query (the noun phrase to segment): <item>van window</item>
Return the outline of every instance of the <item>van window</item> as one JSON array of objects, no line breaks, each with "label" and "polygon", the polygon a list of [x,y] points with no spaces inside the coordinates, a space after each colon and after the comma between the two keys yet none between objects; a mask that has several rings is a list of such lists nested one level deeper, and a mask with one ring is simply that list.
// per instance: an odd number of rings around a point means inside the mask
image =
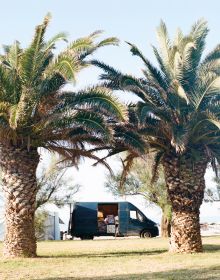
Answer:
[{"label": "van window", "polygon": [[143,222],[144,218],[142,214],[139,212],[137,212],[137,216],[139,221]]},{"label": "van window", "polygon": [[131,209],[130,214],[130,218],[133,219],[137,219],[137,212],[136,211],[132,211]]}]

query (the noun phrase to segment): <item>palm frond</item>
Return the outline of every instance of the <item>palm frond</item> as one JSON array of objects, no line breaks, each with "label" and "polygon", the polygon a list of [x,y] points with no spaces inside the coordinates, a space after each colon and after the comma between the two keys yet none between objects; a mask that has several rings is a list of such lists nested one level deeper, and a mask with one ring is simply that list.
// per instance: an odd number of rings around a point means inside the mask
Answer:
[{"label": "palm frond", "polygon": [[137,153],[135,154],[141,155],[145,153],[148,147],[146,142],[144,141],[143,137],[139,134],[138,134],[136,130],[128,127],[125,127],[118,125],[114,127],[115,132],[114,136],[114,140],[115,146],[117,149],[120,147],[128,149],[130,151],[132,151],[132,153]]},{"label": "palm frond", "polygon": [[44,36],[51,17],[49,13],[44,19],[43,23],[42,24],[37,26],[36,28],[34,37],[31,44],[24,52],[22,56],[21,60],[23,75],[27,82],[31,83],[33,75],[35,75],[35,70],[37,69],[39,61],[39,51],[43,48],[44,44]]},{"label": "palm frond", "polygon": [[152,173],[151,182],[152,186],[158,179],[159,175],[159,167],[161,163],[164,153],[164,151],[159,151],[155,153],[152,166]]},{"label": "palm frond", "polygon": [[123,166],[121,176],[119,185],[119,189],[121,189],[122,190],[128,175],[131,169],[134,162],[134,160],[137,156],[136,154],[130,153],[126,156],[125,160],[121,160]]},{"label": "palm frond", "polygon": [[88,108],[94,108],[98,111],[102,111],[106,114],[110,116],[114,116],[120,118],[118,119],[122,120],[127,118],[127,111],[125,106],[121,103],[120,103],[116,97],[114,97],[111,90],[103,87],[92,87],[94,88],[90,88],[83,90],[85,91],[79,91],[76,93],[67,92],[67,93],[63,92],[62,95],[66,105],[70,108],[81,108],[79,107]]},{"label": "palm frond", "polygon": [[157,29],[157,36],[159,43],[160,51],[165,69],[166,69],[166,73],[169,73],[171,79],[173,75],[172,76],[172,71],[170,63],[170,54],[171,44],[168,33],[167,28],[165,23],[161,20],[159,27]]},{"label": "palm frond", "polygon": [[137,56],[141,58],[147,68],[147,72],[143,72],[148,74],[147,76],[151,79],[156,83],[159,84],[160,87],[165,90],[167,89],[167,82],[162,74],[157,68],[153,66],[149,60],[145,57],[144,56],[140,50],[135,45],[128,42],[127,43],[131,47],[130,52],[131,50],[132,54]]},{"label": "palm frond", "polygon": [[65,32],[60,32],[58,33],[51,38],[46,42],[45,43],[45,44],[42,50],[43,52],[47,52],[52,49],[55,48],[56,43],[59,41],[63,41],[68,42],[67,38],[68,36],[69,35]]}]

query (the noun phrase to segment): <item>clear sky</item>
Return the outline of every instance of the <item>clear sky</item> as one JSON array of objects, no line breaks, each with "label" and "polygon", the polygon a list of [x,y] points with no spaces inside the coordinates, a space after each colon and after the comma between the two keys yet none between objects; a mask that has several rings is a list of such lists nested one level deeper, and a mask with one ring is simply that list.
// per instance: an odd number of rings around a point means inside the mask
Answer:
[{"label": "clear sky", "polygon": [[[176,0],[158,0],[154,1],[144,0],[111,0],[107,1],[99,0],[86,0],[82,1],[66,0],[34,0],[24,0],[14,1],[10,0],[6,1],[1,1],[0,32],[0,44],[9,44],[16,40],[20,41],[23,47],[29,43],[33,35],[33,31],[35,26],[42,21],[43,18],[49,11],[52,15],[52,20],[47,35],[49,37],[61,31],[65,31],[69,33],[69,39],[75,39],[100,29],[105,31],[104,36],[117,36],[121,41],[120,47],[110,47],[100,50],[95,57],[125,72],[140,76],[141,62],[137,58],[130,55],[128,46],[123,41],[128,41],[134,43],[144,52],[146,56],[154,61],[152,54],[151,44],[156,44],[156,37],[155,30],[161,19],[165,20],[171,37],[178,26],[186,33],[192,24],[200,18],[203,17],[207,20],[210,30],[207,40],[207,50],[212,49],[220,40],[220,1],[216,0],[186,0],[182,1]],[[84,186],[84,190],[79,195],[82,200],[92,200],[97,199],[102,200],[106,200],[110,197],[103,191],[103,183],[106,171],[102,168],[94,168],[90,167],[90,162],[86,162],[86,164],[82,165],[79,172],[74,171],[74,177]],[[79,80],[78,87],[85,87],[97,81],[97,76],[98,70],[87,70],[80,75]]]},{"label": "clear sky", "polygon": [[[98,57],[108,63],[125,71],[136,74],[140,73],[141,63],[134,57],[130,55],[128,46],[123,41],[129,41],[138,45],[148,57],[152,57],[151,44],[156,44],[156,39],[155,30],[162,18],[165,21],[172,36],[177,27],[180,27],[187,32],[192,24],[202,16],[209,22],[210,32],[207,41],[208,50],[216,45],[220,40],[220,18],[219,14],[220,6],[220,1],[216,0],[204,1],[206,0],[186,0],[182,1],[178,0],[158,0],[154,1],[142,0],[113,0],[109,1],[97,0],[90,1],[90,0],[79,1],[69,0],[34,0],[25,0],[15,1],[9,0],[1,2],[1,14],[0,21],[1,25],[0,34],[0,42],[6,44],[10,43],[17,39],[25,46],[30,40],[32,36],[34,27],[41,22],[47,12],[51,12],[53,18],[48,31],[48,37],[60,31],[68,31],[70,40],[90,33],[96,30],[104,30],[106,36],[115,36],[121,39],[121,48],[111,47],[104,49],[99,52]],[[82,84],[93,81],[88,76],[85,79]]]}]

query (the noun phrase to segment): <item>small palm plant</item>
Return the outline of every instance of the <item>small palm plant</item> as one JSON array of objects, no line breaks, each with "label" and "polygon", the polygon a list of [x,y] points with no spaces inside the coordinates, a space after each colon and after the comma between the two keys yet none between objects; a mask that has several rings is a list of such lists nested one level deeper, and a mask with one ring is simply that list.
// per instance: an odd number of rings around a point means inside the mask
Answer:
[{"label": "small palm plant", "polygon": [[12,45],[4,47],[4,53],[0,57],[0,164],[3,171],[3,187],[6,198],[6,230],[4,246],[4,255],[11,257],[21,256],[32,257],[36,256],[36,241],[34,231],[34,214],[37,189],[36,176],[36,171],[39,161],[38,147],[42,147],[50,151],[60,153],[65,160],[69,160],[72,164],[76,165],[81,157],[98,158],[88,150],[88,145],[97,146],[108,143],[112,137],[112,128],[108,124],[109,120],[121,120],[126,116],[124,107],[112,96],[110,90],[100,87],[95,87],[77,92],[67,91],[64,86],[71,82],[75,82],[77,73],[89,65],[88,57],[101,47],[109,45],[117,45],[118,41],[115,37],[96,42],[96,38],[101,34],[96,32],[86,37],[81,38],[69,43],[65,49],[57,54],[53,53],[57,40],[66,40],[66,33],[59,33],[46,42],[44,37],[51,15],[47,15],[42,24],[36,27],[34,37],[30,45],[23,49],[17,41]]},{"label": "small palm plant", "polygon": [[216,160],[220,160],[220,121],[219,117],[220,101],[220,44],[202,60],[202,56],[205,45],[205,40],[208,33],[207,22],[200,20],[192,26],[190,33],[184,36],[181,30],[178,30],[174,41],[170,41],[165,23],[162,21],[157,31],[159,42],[159,48],[153,47],[154,53],[160,68],[154,66],[141,52],[135,45],[129,43],[132,54],[139,57],[144,62],[143,78],[137,78],[123,74],[109,66],[97,61],[92,62],[106,72],[100,76],[106,87],[116,90],[130,91],[140,99],[135,106],[131,106],[130,113],[134,115],[132,122],[145,141],[145,153],[156,152],[155,161],[155,166],[163,165],[168,193],[172,206],[172,229],[170,247],[170,251],[177,252],[202,252],[202,245],[200,233],[199,212],[200,206],[203,200],[205,185],[204,175],[209,161],[215,169]]}]

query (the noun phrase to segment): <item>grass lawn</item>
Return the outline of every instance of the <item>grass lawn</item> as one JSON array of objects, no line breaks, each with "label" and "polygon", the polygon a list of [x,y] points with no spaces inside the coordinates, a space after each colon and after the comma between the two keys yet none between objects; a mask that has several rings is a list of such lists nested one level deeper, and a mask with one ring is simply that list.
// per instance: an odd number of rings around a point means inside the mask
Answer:
[{"label": "grass lawn", "polygon": [[[149,239],[127,239],[105,240],[83,241],[60,241],[38,242],[38,253],[39,257],[35,259],[27,259],[5,260],[0,257],[0,280],[10,279],[14,279],[18,280],[23,279],[28,280],[32,279],[55,280],[70,280],[72,279],[85,280],[91,279],[96,280],[106,280],[115,279],[120,280],[167,279],[173,280],[182,279],[220,279],[220,236],[216,237],[207,237],[203,239],[204,249],[204,253],[184,255],[173,254],[167,253],[168,244],[168,240],[159,238]],[[2,245],[0,242],[0,254],[2,250]]]}]

